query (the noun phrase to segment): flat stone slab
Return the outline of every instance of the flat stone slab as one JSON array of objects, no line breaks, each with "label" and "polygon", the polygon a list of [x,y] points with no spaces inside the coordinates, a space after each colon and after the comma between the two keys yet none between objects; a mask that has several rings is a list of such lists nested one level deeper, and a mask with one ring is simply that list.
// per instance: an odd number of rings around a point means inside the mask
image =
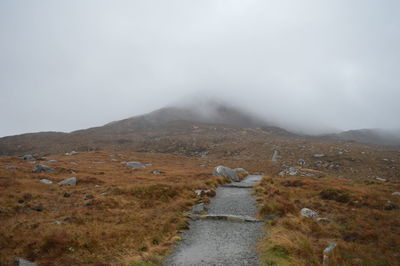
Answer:
[{"label": "flat stone slab", "polygon": [[263,220],[254,218],[254,217],[249,216],[245,215],[236,215],[218,214],[207,214],[205,215],[199,215],[198,218],[201,219],[220,220],[230,221],[243,222],[263,222]]}]

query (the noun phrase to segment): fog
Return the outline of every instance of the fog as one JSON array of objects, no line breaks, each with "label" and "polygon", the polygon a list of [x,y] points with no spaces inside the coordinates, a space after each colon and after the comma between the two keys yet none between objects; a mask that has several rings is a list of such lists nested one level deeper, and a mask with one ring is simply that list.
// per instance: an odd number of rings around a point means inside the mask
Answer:
[{"label": "fog", "polygon": [[264,0],[228,1],[209,0],[195,1],[103,1],[97,0],[87,1],[30,1],[2,0],[0,6],[0,136],[39,131],[68,131],[95,126],[147,112],[182,101],[193,103],[202,98],[218,99],[253,112],[288,129],[314,134],[323,132],[363,128],[400,128],[400,30],[400,1],[339,0],[331,1]]}]

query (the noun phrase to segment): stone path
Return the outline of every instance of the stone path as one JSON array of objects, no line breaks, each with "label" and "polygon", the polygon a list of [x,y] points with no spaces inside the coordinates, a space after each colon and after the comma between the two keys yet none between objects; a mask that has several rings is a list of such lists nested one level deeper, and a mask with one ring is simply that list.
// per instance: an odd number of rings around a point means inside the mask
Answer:
[{"label": "stone path", "polygon": [[260,181],[263,176],[255,175],[251,175],[240,182],[235,182],[219,187],[216,195],[208,206],[208,215],[198,215],[199,219],[191,222],[189,230],[182,234],[182,240],[177,246],[174,252],[164,261],[164,265],[254,265],[259,265],[258,256],[256,252],[256,244],[263,234],[263,223],[254,218],[257,212],[255,199],[252,195],[252,187]]}]

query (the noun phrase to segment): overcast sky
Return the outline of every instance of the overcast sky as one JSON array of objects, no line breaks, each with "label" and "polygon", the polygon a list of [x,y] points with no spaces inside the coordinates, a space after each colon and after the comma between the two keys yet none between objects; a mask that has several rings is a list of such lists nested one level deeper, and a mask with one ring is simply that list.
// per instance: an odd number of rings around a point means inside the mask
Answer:
[{"label": "overcast sky", "polygon": [[133,1],[68,0],[62,1],[48,0],[0,0],[0,136],[40,131],[68,131],[95,126],[151,111],[192,95],[221,98],[234,104],[258,113],[282,126],[316,133],[327,129],[342,130],[364,128],[400,128],[400,0],[333,0],[301,0],[190,1],[154,0]]}]

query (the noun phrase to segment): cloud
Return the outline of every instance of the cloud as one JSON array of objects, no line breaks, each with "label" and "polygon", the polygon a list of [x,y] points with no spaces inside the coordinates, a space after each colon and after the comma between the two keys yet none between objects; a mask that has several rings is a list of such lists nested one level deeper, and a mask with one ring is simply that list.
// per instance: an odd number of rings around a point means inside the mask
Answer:
[{"label": "cloud", "polygon": [[400,22],[397,12],[400,7],[399,1],[319,1],[315,0],[297,1],[293,0],[267,1],[256,0],[242,1],[64,1],[42,1],[38,3],[8,0],[0,2],[0,121],[0,136],[33,131],[52,130],[68,131],[97,125],[151,111],[190,95],[203,95],[222,98],[255,112],[287,128],[312,133],[360,128],[400,128],[399,81],[400,44],[398,30]]}]

